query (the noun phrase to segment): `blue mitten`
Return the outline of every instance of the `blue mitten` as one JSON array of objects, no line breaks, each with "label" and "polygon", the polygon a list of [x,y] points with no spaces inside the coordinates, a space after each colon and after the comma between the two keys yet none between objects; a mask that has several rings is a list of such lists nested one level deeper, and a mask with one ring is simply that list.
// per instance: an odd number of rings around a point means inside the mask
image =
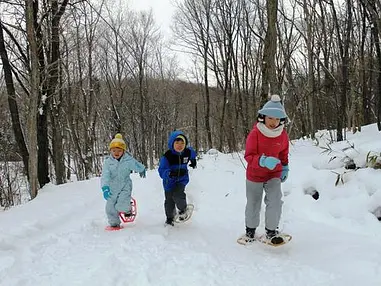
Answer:
[{"label": "blue mitten", "polygon": [[112,194],[110,190],[109,186],[103,186],[102,188],[104,199],[107,200],[111,197]]},{"label": "blue mitten", "polygon": [[289,168],[288,165],[284,165],[283,167],[282,165],[282,169],[281,178],[280,178],[282,183],[286,181],[288,177]]},{"label": "blue mitten", "polygon": [[273,170],[280,162],[281,161],[277,158],[269,156],[269,157],[262,155],[259,160],[259,164],[261,167],[265,167],[269,169],[269,170]]},{"label": "blue mitten", "polygon": [[139,173],[139,174],[141,178],[145,178],[146,176],[146,170],[144,169],[145,170]]}]

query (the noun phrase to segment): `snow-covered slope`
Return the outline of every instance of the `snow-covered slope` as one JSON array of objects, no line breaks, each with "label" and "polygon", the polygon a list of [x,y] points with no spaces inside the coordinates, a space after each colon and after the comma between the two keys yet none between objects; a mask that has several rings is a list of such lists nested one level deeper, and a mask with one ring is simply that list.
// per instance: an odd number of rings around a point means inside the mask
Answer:
[{"label": "snow-covered slope", "polygon": [[[381,170],[363,169],[345,174],[344,184],[335,185],[337,175],[329,169],[329,154],[321,154],[321,149],[308,140],[296,140],[291,147],[290,162],[290,177],[283,187],[285,195],[283,213],[280,229],[293,235],[293,240],[288,244],[278,248],[257,244],[245,247],[236,243],[236,238],[244,232],[245,184],[245,171],[242,154],[223,154],[216,152],[204,154],[195,170],[191,169],[191,182],[187,188],[188,200],[195,204],[195,211],[191,222],[174,228],[164,227],[163,192],[157,170],[148,171],[146,179],[141,179],[137,174],[133,174],[134,188],[133,194],[138,201],[138,216],[135,223],[118,232],[104,232],[106,221],[104,210],[105,202],[100,191],[98,178],[59,186],[47,185],[35,200],[0,214],[0,286],[24,285],[140,285],[186,286],[191,285],[304,285],[364,285],[371,286],[381,285],[381,224],[371,212],[381,204]],[[381,146],[381,138],[373,124],[362,134],[356,134],[348,138],[356,145],[359,141],[364,150],[360,150],[356,156],[362,157],[370,149],[377,151]],[[317,189],[321,198],[316,201],[306,193],[308,189]],[[336,164],[333,171],[339,173],[345,170]],[[338,144],[331,147],[342,148]]]}]

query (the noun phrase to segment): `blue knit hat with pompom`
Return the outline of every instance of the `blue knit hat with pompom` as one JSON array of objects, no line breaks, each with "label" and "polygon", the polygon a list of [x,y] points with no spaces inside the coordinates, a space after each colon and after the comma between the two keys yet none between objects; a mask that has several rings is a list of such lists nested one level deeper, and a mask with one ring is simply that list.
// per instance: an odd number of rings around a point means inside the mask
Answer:
[{"label": "blue knit hat with pompom", "polygon": [[272,95],[270,100],[257,112],[261,115],[262,115],[270,117],[282,119],[287,118],[287,115],[285,111],[284,107],[281,102],[280,96],[276,94]]}]

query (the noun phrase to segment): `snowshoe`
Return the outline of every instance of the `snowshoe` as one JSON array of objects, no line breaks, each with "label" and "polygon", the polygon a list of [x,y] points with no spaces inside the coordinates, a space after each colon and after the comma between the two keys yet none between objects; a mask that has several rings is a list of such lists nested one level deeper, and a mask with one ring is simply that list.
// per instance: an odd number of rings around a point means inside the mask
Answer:
[{"label": "snowshoe", "polygon": [[123,227],[119,225],[115,226],[106,226],[105,229],[107,231],[117,231],[123,229]]},{"label": "snowshoe", "polygon": [[275,230],[272,230],[266,229],[266,239],[270,241],[272,245],[284,244],[284,240],[282,236],[279,235],[279,231]]},{"label": "snowshoe", "polygon": [[183,223],[187,221],[191,218],[192,214],[193,214],[194,206],[193,204],[188,204],[186,208],[183,212],[179,212],[176,216],[175,215],[174,222],[179,223]]},{"label": "snowshoe", "polygon": [[133,198],[131,198],[131,207],[130,212],[127,213],[123,212],[119,212],[119,217],[122,223],[129,223],[134,222],[135,219],[137,214],[137,203],[135,199]]},{"label": "snowshoe", "polygon": [[254,243],[256,240],[256,238],[254,237],[250,237],[246,234],[245,234],[241,236],[237,239],[237,243],[241,244],[242,245],[246,245]]},{"label": "snowshoe", "polygon": [[292,237],[291,235],[285,233],[281,233],[277,232],[275,236],[270,236],[267,234],[262,235],[257,238],[257,242],[258,241],[264,244],[276,247],[286,244],[290,241],[291,241]]}]

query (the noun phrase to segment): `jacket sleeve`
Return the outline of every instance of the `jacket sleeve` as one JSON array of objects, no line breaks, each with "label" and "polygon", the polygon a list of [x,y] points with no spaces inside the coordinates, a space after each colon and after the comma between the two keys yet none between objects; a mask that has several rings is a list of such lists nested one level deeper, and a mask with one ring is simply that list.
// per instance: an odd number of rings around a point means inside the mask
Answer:
[{"label": "jacket sleeve", "polygon": [[196,159],[197,154],[195,150],[191,147],[188,147],[188,149],[189,149],[191,153],[190,156],[190,160]]},{"label": "jacket sleeve", "polygon": [[166,157],[164,156],[162,156],[160,160],[158,171],[161,178],[164,179],[168,179],[169,177],[170,169],[170,165]]},{"label": "jacket sleeve", "polygon": [[132,170],[139,173],[144,171],[145,170],[145,166],[141,163],[135,159],[133,159],[132,162],[133,162],[132,166]]},{"label": "jacket sleeve", "polygon": [[284,135],[283,142],[282,142],[285,147],[284,148],[279,154],[279,158],[281,162],[282,165],[284,166],[288,165],[289,145],[289,139],[287,134],[284,130]]},{"label": "jacket sleeve", "polygon": [[123,156],[125,157],[125,162],[126,162],[124,166],[131,171],[139,173],[144,171],[145,170],[145,166],[134,158],[130,153],[126,152]]},{"label": "jacket sleeve", "polygon": [[257,145],[258,147],[258,139],[257,134],[255,131],[251,131],[248,136],[247,140],[246,141],[245,155],[244,156],[245,160],[255,168],[259,168],[259,159],[262,154],[258,154]]},{"label": "jacket sleeve", "polygon": [[101,187],[108,186],[110,186],[111,175],[110,173],[109,162],[109,158],[106,158],[104,162],[102,170],[101,183]]}]

